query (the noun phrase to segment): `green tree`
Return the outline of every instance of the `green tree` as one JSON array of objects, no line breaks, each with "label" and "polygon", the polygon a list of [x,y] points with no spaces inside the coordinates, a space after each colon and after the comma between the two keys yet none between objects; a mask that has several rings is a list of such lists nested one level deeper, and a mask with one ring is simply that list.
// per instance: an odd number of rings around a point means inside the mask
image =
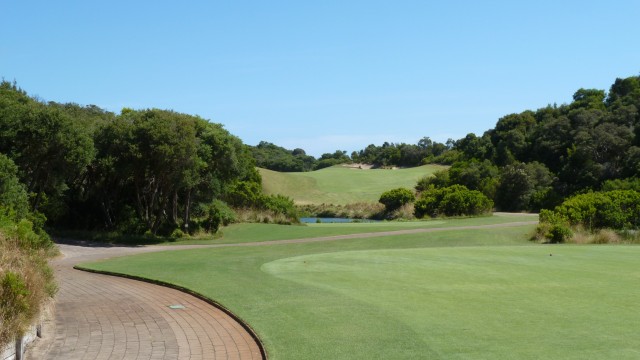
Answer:
[{"label": "green tree", "polygon": [[10,157],[18,167],[20,179],[26,186],[31,198],[31,207],[37,211],[45,201],[60,201],[63,194],[70,184],[82,175],[86,167],[94,157],[94,149],[92,139],[86,128],[76,123],[60,109],[44,105],[29,98],[16,88],[3,83],[0,87],[0,144],[0,152]]},{"label": "green tree", "polygon": [[0,153],[0,211],[5,211],[14,215],[14,220],[16,221],[26,217],[29,211],[27,194],[23,184],[20,183],[17,175],[18,169],[11,159]]},{"label": "green tree", "polygon": [[496,205],[502,210],[509,211],[538,210],[542,207],[550,205],[550,202],[554,201],[552,187],[554,180],[552,173],[541,163],[534,162],[529,164],[521,163],[516,163],[503,168],[500,175],[500,181],[496,193]]}]

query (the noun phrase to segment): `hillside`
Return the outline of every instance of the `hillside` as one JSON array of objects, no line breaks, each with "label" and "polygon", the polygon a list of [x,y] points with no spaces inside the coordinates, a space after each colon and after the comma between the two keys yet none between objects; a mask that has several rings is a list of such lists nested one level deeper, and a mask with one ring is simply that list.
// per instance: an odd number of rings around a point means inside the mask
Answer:
[{"label": "hillside", "polygon": [[365,169],[351,168],[341,165],[310,172],[283,173],[264,169],[259,169],[263,179],[263,187],[266,194],[281,194],[291,197],[298,204],[320,204],[324,203],[340,205],[358,202],[377,202],[381,193],[392,188],[402,187],[413,188],[420,178],[445,168],[444,166],[434,165],[427,165],[418,167],[392,170],[388,169]]}]

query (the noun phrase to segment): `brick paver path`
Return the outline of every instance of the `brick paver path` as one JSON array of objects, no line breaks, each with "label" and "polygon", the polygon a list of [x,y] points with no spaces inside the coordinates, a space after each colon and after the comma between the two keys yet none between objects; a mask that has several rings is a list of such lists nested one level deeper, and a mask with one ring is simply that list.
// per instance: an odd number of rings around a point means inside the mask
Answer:
[{"label": "brick paver path", "polygon": [[[195,297],[176,290],[135,280],[84,272],[71,268],[78,263],[127,254],[161,250],[157,247],[128,248],[124,247],[96,247],[59,245],[64,257],[52,262],[59,285],[59,291],[56,298],[55,318],[44,325],[43,338],[29,348],[26,355],[26,359],[62,359],[66,360],[85,359],[262,359],[260,349],[249,333],[226,313]],[[179,305],[174,310],[171,305]]]}]

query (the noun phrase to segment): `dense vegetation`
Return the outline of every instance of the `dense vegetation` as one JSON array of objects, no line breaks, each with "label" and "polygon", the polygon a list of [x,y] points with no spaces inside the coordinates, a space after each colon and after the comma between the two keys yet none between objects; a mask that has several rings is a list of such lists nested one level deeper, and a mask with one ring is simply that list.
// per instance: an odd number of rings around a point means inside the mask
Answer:
[{"label": "dense vegetation", "polygon": [[297,148],[293,150],[289,150],[271,143],[262,140],[257,146],[249,146],[252,156],[255,158],[256,166],[266,169],[284,172],[303,172],[316,170],[352,161],[347,155],[345,151],[338,150],[333,153],[325,153],[318,159],[307,154],[303,149]]},{"label": "dense vegetation", "polygon": [[[510,211],[538,211],[542,209],[552,209],[571,196],[591,191],[609,190],[621,185],[631,190],[640,190],[640,94],[640,76],[617,79],[609,90],[583,89],[576,91],[570,104],[554,105],[507,115],[499,119],[495,127],[480,136],[470,134],[456,141],[450,139],[444,145],[425,137],[416,144],[397,144],[385,142],[382,146],[371,145],[348,156],[338,150],[335,162],[367,163],[377,167],[414,166],[427,163],[451,165],[450,169],[423,178],[416,186],[417,193],[461,185],[472,191],[479,191],[492,201],[497,210]],[[288,171],[305,171],[321,168],[300,149],[291,151],[280,148],[291,159],[307,159],[307,166],[288,167]],[[284,168],[258,161],[273,170]],[[266,147],[266,143],[257,147]]]},{"label": "dense vegetation", "polygon": [[351,154],[351,159],[353,162],[371,164],[379,167],[390,166],[410,167],[417,166],[427,163],[444,163],[442,156],[453,144],[452,139],[445,144],[432,141],[429,137],[424,137],[417,144],[395,143],[390,143],[386,142],[379,146],[371,144],[364,149]]},{"label": "dense vegetation", "polygon": [[54,254],[53,244],[41,227],[44,219],[29,210],[27,193],[24,185],[19,182],[17,175],[18,170],[14,163],[4,155],[0,154],[0,350],[16,337],[24,333],[28,327],[40,312],[40,304],[46,299],[54,295],[56,288],[51,270],[47,264],[48,257]]},{"label": "dense vegetation", "polygon": [[543,210],[540,214],[540,224],[537,231],[538,237],[553,243],[570,241],[585,234],[589,235],[602,233],[603,229],[619,230],[622,232],[609,234],[608,239],[602,238],[594,238],[587,241],[594,242],[637,242],[638,236],[636,230],[640,228],[640,192],[633,190],[613,190],[600,192],[591,192],[574,196],[567,199],[553,210]]},{"label": "dense vegetation", "polygon": [[537,210],[541,208],[552,208],[568,196],[590,190],[600,190],[606,181],[640,176],[640,77],[630,77],[625,79],[617,79],[608,92],[592,89],[580,89],[574,94],[572,103],[559,106],[553,105],[533,111],[528,110],[518,114],[510,114],[499,119],[494,129],[487,131],[480,137],[470,134],[456,142],[452,150],[461,158],[449,171],[449,183],[458,183],[482,192],[494,199],[498,208],[506,210]]},{"label": "dense vegetation", "polygon": [[490,213],[493,207],[493,202],[478,190],[470,190],[462,185],[453,185],[449,187],[435,188],[424,191],[414,205],[415,208],[414,213],[416,217],[421,218],[427,216],[433,217],[446,216],[480,215]]},{"label": "dense vegetation", "polygon": [[45,215],[50,226],[60,228],[109,230],[130,233],[170,234],[176,232],[193,232],[214,228],[220,214],[216,200],[223,200],[235,206],[262,209],[283,213],[294,222],[293,204],[282,199],[266,197],[262,193],[260,176],[250,153],[244,144],[220,125],[195,116],[164,110],[152,109],[140,110],[124,109],[117,115],[94,106],[83,107],[75,104],[44,103],[30,97],[14,84],[3,82],[0,86],[0,152],[17,165],[19,179],[29,196],[29,209]]}]

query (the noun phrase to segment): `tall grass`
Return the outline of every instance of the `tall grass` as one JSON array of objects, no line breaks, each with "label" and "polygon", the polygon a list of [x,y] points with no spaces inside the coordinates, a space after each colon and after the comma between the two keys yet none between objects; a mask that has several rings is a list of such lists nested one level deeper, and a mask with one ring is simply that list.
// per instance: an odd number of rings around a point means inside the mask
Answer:
[{"label": "tall grass", "polygon": [[344,205],[328,204],[316,204],[298,205],[297,207],[299,212],[302,216],[311,217],[344,218],[363,219],[378,218],[384,211],[384,207],[381,203],[365,202],[358,202]]},{"label": "tall grass", "polygon": [[[634,230],[624,230],[602,229],[596,229],[591,231],[583,226],[578,225],[570,227],[570,236],[568,236],[564,242],[570,244],[640,244],[640,231]],[[535,234],[532,236],[532,240],[541,243],[549,242],[549,238],[545,236],[546,228],[544,227],[549,225],[545,223],[541,223],[538,227]]]},{"label": "tall grass", "polygon": [[9,231],[5,228],[0,230],[0,349],[15,338],[22,335],[38,316],[42,305],[46,299],[50,298],[55,294],[56,288],[52,272],[47,263],[47,258],[53,254],[52,249],[42,248],[33,248],[27,245],[20,233]]}]

